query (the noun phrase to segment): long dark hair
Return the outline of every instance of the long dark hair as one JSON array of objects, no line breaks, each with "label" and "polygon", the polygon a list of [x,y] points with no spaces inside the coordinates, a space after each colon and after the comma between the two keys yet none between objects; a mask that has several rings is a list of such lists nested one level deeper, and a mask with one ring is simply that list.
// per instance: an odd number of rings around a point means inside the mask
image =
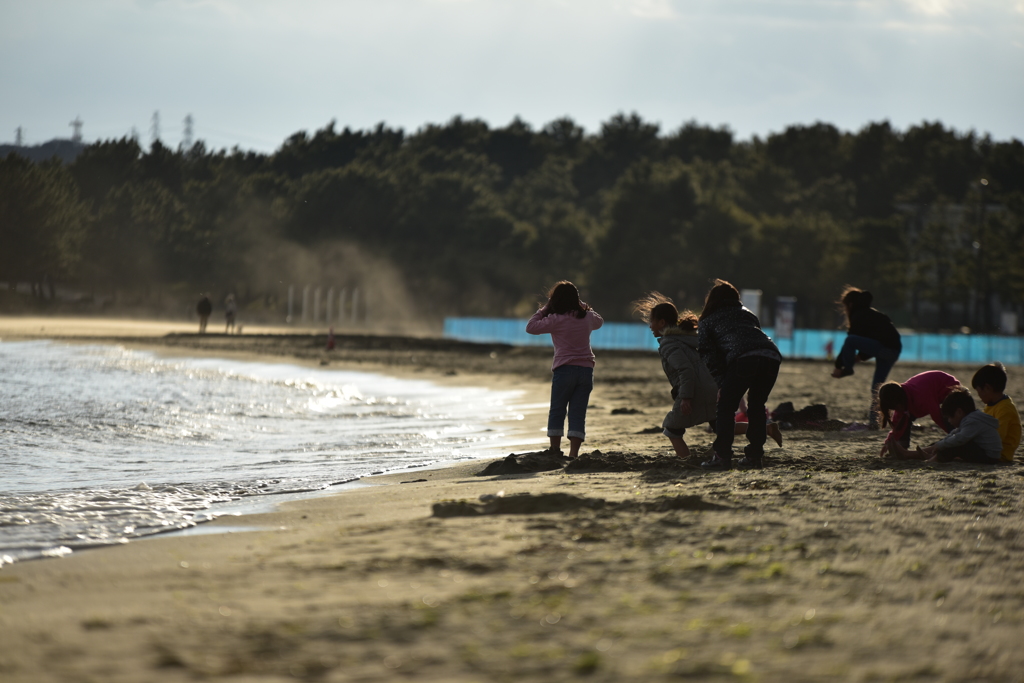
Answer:
[{"label": "long dark hair", "polygon": [[850,285],[846,285],[843,290],[839,300],[837,303],[844,315],[846,328],[850,328],[850,317],[852,313],[858,310],[870,308],[873,301],[873,296],[869,291],[860,289]]},{"label": "long dark hair", "polygon": [[881,418],[881,424],[882,428],[893,424],[891,417],[891,411],[901,406],[907,407],[908,398],[905,390],[900,383],[893,381],[889,381],[880,386],[877,393],[877,409],[878,413]]},{"label": "long dark hair", "polygon": [[699,317],[701,321],[722,307],[727,307],[737,305],[741,305],[739,291],[729,282],[719,279],[715,279],[713,286],[708,293],[706,297],[703,309]]},{"label": "long dark hair", "polygon": [[555,284],[548,292],[548,301],[546,305],[549,314],[557,314],[574,313],[577,318],[585,317],[587,309],[581,301],[578,290],[574,284],[566,279]]}]

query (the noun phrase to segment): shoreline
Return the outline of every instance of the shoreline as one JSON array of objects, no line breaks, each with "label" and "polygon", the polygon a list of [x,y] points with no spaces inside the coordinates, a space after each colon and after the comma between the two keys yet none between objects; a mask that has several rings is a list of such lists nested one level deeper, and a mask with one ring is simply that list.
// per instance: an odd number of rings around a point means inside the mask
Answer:
[{"label": "shoreline", "polygon": [[[275,511],[243,517],[261,527],[254,531],[157,537],[47,562],[15,564],[0,573],[0,679],[14,683],[77,680],[183,682],[202,678],[236,681],[511,681],[515,680],[670,681],[681,677],[728,681],[1019,680],[1024,654],[1017,642],[1024,623],[1024,511],[1024,469],[1018,461],[1003,467],[882,460],[876,456],[883,434],[785,430],[782,448],[769,444],[765,471],[706,473],[667,456],[672,447],[654,429],[671,403],[657,356],[600,353],[583,453],[620,471],[574,468],[513,475],[478,476],[481,462],[372,476],[373,486],[281,504]],[[352,348],[327,361],[403,368],[415,377],[465,381],[472,373],[445,375],[450,368],[474,367],[491,387],[514,379],[546,388],[551,354],[442,346],[429,339],[410,355],[409,348]],[[826,403],[832,418],[852,421],[866,409],[867,368],[839,381],[830,379],[826,363],[785,361],[770,403]],[[685,438],[697,454],[710,444],[712,435],[695,428]],[[1012,368],[1009,395],[1023,401],[1024,377]],[[931,443],[939,434],[923,420],[913,443]],[[891,378],[901,380],[925,367],[898,363]],[[231,516],[208,522],[231,528],[242,518]],[[319,364],[318,349],[300,352],[306,362]],[[954,375],[968,381],[970,368],[954,367]]]},{"label": "shoreline", "polygon": [[[495,443],[484,442],[465,449],[471,452],[458,455],[449,452],[450,459],[426,452],[422,463],[390,466],[384,461],[377,467],[319,488],[248,496],[213,505],[196,513],[197,519],[189,526],[125,538],[123,542],[134,542],[184,534],[200,527],[207,527],[206,533],[214,533],[220,518],[234,519],[240,524],[248,516],[266,514],[287,503],[305,499],[345,494],[350,486],[358,482],[365,486],[382,485],[392,476],[405,479],[409,473],[439,469],[467,463],[484,463],[507,455],[510,450],[520,452],[527,448],[527,441],[535,439],[538,422],[536,388],[530,382],[518,382],[512,389],[521,395],[503,403],[509,412],[506,418],[486,419],[478,424],[493,433],[491,440]],[[22,332],[16,335],[3,335],[8,342],[25,341],[46,341],[64,344],[111,346],[153,353],[157,358],[168,359],[207,358],[291,366],[321,370],[347,371],[428,382],[437,386],[490,388],[494,383],[481,376],[443,374],[436,372],[413,371],[380,363],[330,363],[285,353],[270,354],[235,348],[198,349],[169,346],[158,337],[108,337],[109,327],[103,326],[93,329],[64,325],[74,333],[55,338]],[[68,556],[49,553],[41,553],[8,561],[0,561],[0,567],[33,560],[53,559]],[[69,555],[114,547],[121,543],[96,543],[95,545],[73,546],[73,551],[62,547]],[[226,340],[245,346],[254,337],[233,335]],[[314,335],[292,335],[271,335],[275,338],[312,338]],[[186,334],[184,338],[196,337],[200,343],[217,335],[202,336]],[[0,332],[6,331],[0,318]],[[141,324],[142,331],[150,327]]]}]

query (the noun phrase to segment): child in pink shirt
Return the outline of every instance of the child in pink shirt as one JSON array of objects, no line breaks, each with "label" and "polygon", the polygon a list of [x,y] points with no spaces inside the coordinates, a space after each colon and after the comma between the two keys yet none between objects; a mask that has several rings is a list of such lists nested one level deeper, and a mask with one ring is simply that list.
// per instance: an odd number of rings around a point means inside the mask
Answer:
[{"label": "child in pink shirt", "polygon": [[587,407],[592,389],[595,357],[590,346],[590,333],[603,325],[602,317],[580,299],[578,290],[570,281],[560,281],[549,291],[547,303],[532,316],[525,330],[532,335],[551,334],[554,350],[552,387],[548,423],[551,453],[559,453],[567,412],[569,424],[568,439],[570,443],[569,458],[576,458],[585,436],[585,423]]},{"label": "child in pink shirt", "polygon": [[[884,457],[887,453],[896,457],[903,456],[910,443],[910,426],[914,420],[928,415],[932,417],[933,421],[947,433],[952,429],[943,417],[941,410],[941,403],[954,387],[960,386],[959,381],[953,376],[940,371],[927,371],[914,376],[902,383],[894,382],[887,382],[878,389],[878,409],[882,419],[881,426],[893,425],[879,454]],[[905,450],[901,451],[893,446],[896,442]]]}]

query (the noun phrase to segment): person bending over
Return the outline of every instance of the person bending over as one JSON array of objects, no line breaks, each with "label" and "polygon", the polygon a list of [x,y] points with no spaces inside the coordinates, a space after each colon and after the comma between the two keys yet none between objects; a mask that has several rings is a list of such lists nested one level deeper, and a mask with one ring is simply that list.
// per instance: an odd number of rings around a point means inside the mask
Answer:
[{"label": "person bending over", "polygon": [[701,465],[705,470],[731,469],[735,426],[735,413],[744,394],[748,401],[748,422],[745,456],[737,464],[743,468],[762,469],[767,430],[766,402],[777,379],[781,362],[781,354],[772,340],[762,331],[756,315],[742,305],[738,290],[728,282],[718,279],[707,295],[698,323],[698,351],[719,388],[716,415],[716,438],[713,445],[714,457]]},{"label": "person bending over", "polygon": [[[885,383],[879,388],[877,398],[882,427],[892,426],[881,448],[880,456],[900,457],[902,452],[909,450],[911,425],[916,419],[930,415],[935,423],[946,432],[950,432],[950,427],[942,417],[940,406],[942,401],[954,387],[960,386],[959,381],[951,375],[940,371],[926,371],[910,378],[901,384],[894,381]],[[894,444],[901,446],[902,450],[894,450]]]}]

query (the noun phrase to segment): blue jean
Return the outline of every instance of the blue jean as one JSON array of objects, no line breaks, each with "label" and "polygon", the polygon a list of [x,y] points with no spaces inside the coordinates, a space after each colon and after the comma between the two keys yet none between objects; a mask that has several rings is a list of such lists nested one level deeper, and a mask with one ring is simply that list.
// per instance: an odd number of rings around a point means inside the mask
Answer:
[{"label": "blue jean", "polygon": [[889,373],[899,357],[899,352],[883,346],[878,340],[861,336],[848,334],[838,357],[840,366],[846,369],[853,370],[855,362],[855,356],[859,353],[875,358],[875,369],[872,384],[869,418],[871,424],[876,425],[878,420],[877,409],[877,392],[880,385],[886,381]]},{"label": "blue jean", "polygon": [[571,365],[563,365],[554,369],[552,383],[547,436],[564,436],[564,424],[567,413],[569,425],[568,437],[585,439],[585,429],[586,413],[593,386],[594,368]]},{"label": "blue jean", "polygon": [[745,456],[759,463],[764,453],[764,445],[767,438],[767,419],[765,409],[767,400],[779,373],[780,361],[766,356],[743,356],[731,363],[727,368],[724,380],[720,388],[715,428],[716,436],[713,446],[715,452],[725,463],[731,463],[735,428],[735,413],[744,394],[747,394],[747,404],[748,426],[746,435],[749,443],[745,448]]}]

